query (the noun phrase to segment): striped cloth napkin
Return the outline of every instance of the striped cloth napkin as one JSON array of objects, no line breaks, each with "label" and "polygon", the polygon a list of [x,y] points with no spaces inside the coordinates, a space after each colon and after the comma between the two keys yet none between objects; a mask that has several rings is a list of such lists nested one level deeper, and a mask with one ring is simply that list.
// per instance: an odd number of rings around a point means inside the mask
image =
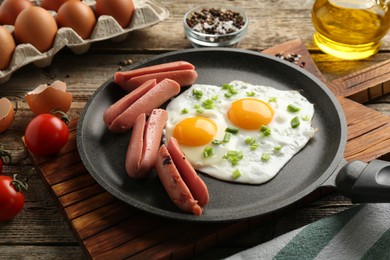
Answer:
[{"label": "striped cloth napkin", "polygon": [[240,252],[228,258],[229,260],[250,259],[333,259],[341,260],[362,259],[390,259],[390,204],[362,204],[350,208],[340,213],[322,219],[290,232],[276,238],[270,241],[247,250]]}]

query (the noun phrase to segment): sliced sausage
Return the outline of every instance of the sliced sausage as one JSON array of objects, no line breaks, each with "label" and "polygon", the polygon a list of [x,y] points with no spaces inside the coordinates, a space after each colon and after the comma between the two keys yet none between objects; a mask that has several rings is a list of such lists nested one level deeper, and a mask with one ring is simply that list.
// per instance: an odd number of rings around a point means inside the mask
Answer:
[{"label": "sliced sausage", "polygon": [[157,84],[156,79],[152,79],[145,82],[135,90],[125,96],[110,106],[105,112],[103,116],[103,119],[106,125],[109,126],[111,125],[112,121],[116,118],[122,113],[131,105],[142,96]]},{"label": "sliced sausage", "polygon": [[165,79],[159,83],[152,88],[137,100],[118,116],[116,117],[108,127],[112,132],[124,132],[132,128],[138,115],[144,113],[148,115],[155,109],[159,107],[171,98],[178,94],[180,91],[180,85],[176,82],[169,79]]},{"label": "sliced sausage", "polygon": [[116,72],[114,76],[114,82],[118,84],[119,85],[123,84],[129,80],[130,78],[142,75],[160,72],[172,71],[181,70],[193,70],[196,68],[191,63],[184,61],[174,61],[176,62],[172,62],[141,68],[128,71],[124,71]]},{"label": "sliced sausage", "polygon": [[127,82],[124,82],[121,86],[124,90],[129,92],[132,91],[145,82],[151,79],[156,79],[157,83],[167,78],[178,82],[181,87],[192,85],[196,80],[198,76],[197,72],[194,70],[177,70],[175,71],[159,72],[142,75],[130,78]]},{"label": "sliced sausage", "polygon": [[149,117],[147,122],[145,122],[146,117],[145,112],[138,116],[135,122],[129,144],[126,156],[126,171],[129,176],[135,178],[146,178],[153,167],[154,167],[156,160],[161,138],[168,116],[167,112],[162,109],[154,109]]},{"label": "sliced sausage", "polygon": [[191,192],[192,196],[197,200],[200,206],[203,206],[207,204],[209,200],[209,195],[207,187],[203,181],[199,176],[184,154],[181,150],[179,145],[177,141],[174,137],[171,137],[168,143],[167,148],[171,156],[176,167],[184,181],[187,186]]},{"label": "sliced sausage", "polygon": [[202,209],[192,195],[190,191],[184,182],[173,162],[171,157],[165,145],[161,145],[159,149],[155,167],[157,174],[170,198],[178,207],[187,212],[189,212],[195,215],[202,215]]}]

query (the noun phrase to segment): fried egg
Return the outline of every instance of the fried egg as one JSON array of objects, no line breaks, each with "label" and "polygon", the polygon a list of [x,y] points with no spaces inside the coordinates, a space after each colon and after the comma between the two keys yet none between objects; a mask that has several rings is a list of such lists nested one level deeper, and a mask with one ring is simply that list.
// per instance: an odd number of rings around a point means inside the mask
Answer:
[{"label": "fried egg", "polygon": [[314,114],[314,106],[297,90],[283,91],[268,86],[254,85],[242,81],[236,80],[220,86],[201,84],[195,84],[174,99],[167,105],[168,119],[165,132],[167,140],[172,136],[176,138],[182,150],[195,169],[218,179],[231,182],[254,184],[260,184],[268,181],[273,178],[290,159],[303,148],[314,135],[315,129],[310,125]]}]

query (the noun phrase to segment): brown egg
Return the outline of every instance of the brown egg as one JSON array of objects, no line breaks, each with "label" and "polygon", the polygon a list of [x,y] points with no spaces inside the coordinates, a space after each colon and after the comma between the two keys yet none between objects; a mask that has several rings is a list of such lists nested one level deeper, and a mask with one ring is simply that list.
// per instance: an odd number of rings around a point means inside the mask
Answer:
[{"label": "brown egg", "polygon": [[13,25],[14,25],[17,17],[22,10],[33,5],[29,0],[5,0],[0,6],[0,24]]},{"label": "brown egg", "polygon": [[[59,7],[64,3],[71,0],[42,0],[41,4],[40,6],[47,10],[49,10],[58,11]],[[78,0],[76,1],[80,1],[82,0]]]},{"label": "brown egg", "polygon": [[1,133],[8,129],[14,120],[15,116],[15,114],[14,109],[12,103],[6,98],[4,97],[0,99],[0,133]]},{"label": "brown egg", "polygon": [[26,101],[32,111],[36,114],[49,113],[54,110],[59,110],[65,113],[70,109],[72,101],[72,94],[66,91],[66,83],[59,81],[54,81],[50,86],[46,84],[40,85],[32,91],[28,92],[25,96]]},{"label": "brown egg", "polygon": [[113,17],[122,27],[122,28],[126,28],[130,23],[134,12],[135,7],[133,1],[131,0],[96,0],[96,4],[95,6],[96,12],[99,16],[102,15],[108,15]]},{"label": "brown egg", "polygon": [[94,13],[90,7],[86,4],[82,2],[78,1],[68,1],[62,5],[58,10],[57,17],[57,22],[60,27],[69,27],[73,29],[78,35],[84,39],[88,39],[90,36],[96,24],[96,19]]},{"label": "brown egg", "polygon": [[15,42],[10,32],[7,30],[2,26],[0,26],[0,70],[4,70],[4,69],[8,68],[9,65],[11,61],[16,47]]},{"label": "brown egg", "polygon": [[55,20],[51,14],[46,10],[40,7],[36,6],[32,6],[23,10],[19,15],[16,20],[15,25],[14,32],[17,43],[30,43],[35,47],[41,52],[45,52],[49,50],[53,45],[57,32],[58,28]]}]

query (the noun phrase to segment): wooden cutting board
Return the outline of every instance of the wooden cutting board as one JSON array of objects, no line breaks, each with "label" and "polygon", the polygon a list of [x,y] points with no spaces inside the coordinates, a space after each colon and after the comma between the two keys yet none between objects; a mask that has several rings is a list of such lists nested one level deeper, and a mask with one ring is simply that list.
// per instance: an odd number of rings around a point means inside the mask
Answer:
[{"label": "wooden cutting board", "polygon": [[[170,220],[148,214],[132,207],[120,201],[101,187],[97,183],[86,170],[77,152],[76,139],[77,120],[72,120],[69,126],[70,130],[69,141],[58,155],[47,157],[41,157],[29,154],[30,158],[57,202],[60,210],[69,223],[80,244],[84,249],[87,256],[94,259],[126,258],[143,259],[154,259],[187,258],[201,253],[238,234],[246,231],[262,222],[297,206],[293,205],[288,209],[262,217],[228,223],[187,223]],[[301,58],[296,63],[311,72],[327,84],[332,91],[337,95],[346,115],[348,123],[348,139],[345,155],[347,160],[359,159],[365,161],[369,161],[383,155],[390,153],[390,117],[366,107],[345,97],[353,95],[362,100],[390,92],[390,88],[386,83],[390,78],[390,62],[385,62],[355,74],[334,81],[330,83],[324,79],[301,41],[297,40],[284,43],[263,52],[272,56],[280,53],[287,55],[293,53],[300,54]],[[317,191],[299,203],[307,203],[321,196],[321,191]]]}]

